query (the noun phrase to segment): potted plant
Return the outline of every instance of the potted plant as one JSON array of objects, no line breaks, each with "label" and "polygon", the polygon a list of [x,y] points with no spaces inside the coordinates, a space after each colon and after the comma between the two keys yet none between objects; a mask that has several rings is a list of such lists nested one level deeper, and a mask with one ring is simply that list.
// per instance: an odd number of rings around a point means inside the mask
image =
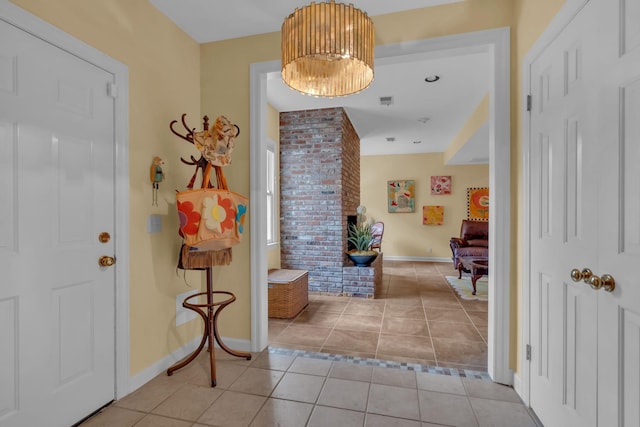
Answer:
[{"label": "potted plant", "polygon": [[377,252],[370,249],[371,244],[373,240],[373,232],[370,224],[362,223],[356,224],[349,224],[348,236],[347,241],[353,245],[354,249],[347,252],[347,255],[352,262],[358,267],[369,266],[374,261],[378,254]]}]

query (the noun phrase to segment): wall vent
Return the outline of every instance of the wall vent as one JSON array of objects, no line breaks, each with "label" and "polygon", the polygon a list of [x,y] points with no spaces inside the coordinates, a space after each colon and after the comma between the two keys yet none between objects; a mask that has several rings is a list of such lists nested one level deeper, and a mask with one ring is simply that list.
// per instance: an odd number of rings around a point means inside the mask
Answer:
[{"label": "wall vent", "polygon": [[388,142],[395,142],[396,138],[394,137],[387,137],[386,140]]},{"label": "wall vent", "polygon": [[380,102],[380,105],[390,106],[391,105],[394,103],[393,97],[391,96],[384,96],[379,98]]}]

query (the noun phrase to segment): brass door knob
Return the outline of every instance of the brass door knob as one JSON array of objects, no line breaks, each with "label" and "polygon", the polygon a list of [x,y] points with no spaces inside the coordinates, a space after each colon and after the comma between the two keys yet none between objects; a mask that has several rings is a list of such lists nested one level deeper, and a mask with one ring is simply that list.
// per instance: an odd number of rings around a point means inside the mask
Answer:
[{"label": "brass door knob", "polygon": [[585,283],[589,283],[589,281],[592,277],[593,275],[591,270],[587,268],[585,268],[581,271],[577,269],[573,269],[571,272],[571,278],[574,282],[578,282],[583,279]]},{"label": "brass door knob", "polygon": [[600,277],[596,276],[592,277],[589,282],[592,288],[597,289],[595,290],[602,289],[608,292],[613,292],[615,289],[615,280],[610,274],[605,274]]},{"label": "brass door knob", "polygon": [[571,278],[574,282],[578,282],[582,280],[596,290],[603,289],[607,292],[613,292],[615,289],[615,280],[610,274],[605,274],[600,277],[593,274],[591,270],[585,267],[582,271],[574,268],[571,272]]},{"label": "brass door knob", "polygon": [[605,274],[601,276],[602,288],[604,290],[607,292],[613,292],[615,289],[615,280],[612,275],[607,274]]},{"label": "brass door knob", "polygon": [[109,267],[114,265],[115,263],[116,262],[114,257],[108,256],[101,256],[98,261],[98,264],[103,267]]},{"label": "brass door knob", "polygon": [[593,289],[598,290],[603,287],[603,283],[600,277],[594,275],[594,276],[591,277],[587,283],[593,288]]}]

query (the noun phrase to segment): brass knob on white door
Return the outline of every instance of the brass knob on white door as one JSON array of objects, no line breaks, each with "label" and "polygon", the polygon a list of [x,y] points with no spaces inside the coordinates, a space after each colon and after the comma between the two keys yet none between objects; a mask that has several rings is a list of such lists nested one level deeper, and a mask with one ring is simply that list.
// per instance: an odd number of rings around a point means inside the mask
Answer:
[{"label": "brass knob on white door", "polygon": [[578,282],[583,279],[585,283],[589,283],[589,281],[592,277],[593,275],[591,270],[587,268],[585,268],[581,271],[577,269],[573,269],[571,272],[571,277],[574,282]]},{"label": "brass knob on white door", "polygon": [[114,265],[115,263],[115,258],[110,256],[101,256],[98,261],[98,264],[103,267],[109,267]]},{"label": "brass knob on white door", "polygon": [[[604,291],[609,292],[613,292],[615,289],[615,280],[612,275],[607,274],[603,274],[599,279],[600,285],[598,289],[602,288]],[[597,278],[597,276],[594,277]]]},{"label": "brass knob on white door", "polygon": [[587,282],[593,289],[598,290],[603,287],[603,283],[600,277],[596,276],[592,276]]},{"label": "brass knob on white door", "polygon": [[600,277],[593,274],[591,270],[585,267],[582,271],[574,268],[571,272],[571,278],[574,282],[578,282],[582,280],[596,290],[602,289],[608,292],[613,292],[615,289],[615,279],[610,274],[605,274]]},{"label": "brass knob on white door", "polygon": [[612,276],[608,274],[604,274],[602,277],[594,276],[590,279],[589,283],[591,287],[597,290],[602,289],[608,292],[613,292],[615,289],[615,280]]}]

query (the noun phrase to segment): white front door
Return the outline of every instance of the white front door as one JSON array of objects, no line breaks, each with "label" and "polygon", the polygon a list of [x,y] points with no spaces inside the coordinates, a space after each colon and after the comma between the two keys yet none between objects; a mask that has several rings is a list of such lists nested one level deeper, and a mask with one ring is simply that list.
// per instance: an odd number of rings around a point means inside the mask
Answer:
[{"label": "white front door", "polygon": [[[113,81],[113,75],[0,20],[0,344],[0,426],[69,426],[114,399],[115,385],[115,299],[115,267],[100,267],[97,260],[104,255],[114,257],[114,100],[107,95],[107,84]],[[102,232],[110,234],[110,240],[101,243],[99,236]]]},{"label": "white front door", "polygon": [[[530,278],[531,324],[530,404],[545,426],[638,426],[640,338],[640,292],[631,277],[631,269],[640,263],[640,134],[640,79],[638,51],[623,54],[620,44],[621,21],[627,20],[627,33],[633,35],[638,46],[639,0],[591,0],[531,65],[531,86],[532,104],[530,138],[531,273]],[[588,268],[598,277],[611,273],[618,283],[613,292],[593,288],[583,280],[574,283],[570,270]]]}]

